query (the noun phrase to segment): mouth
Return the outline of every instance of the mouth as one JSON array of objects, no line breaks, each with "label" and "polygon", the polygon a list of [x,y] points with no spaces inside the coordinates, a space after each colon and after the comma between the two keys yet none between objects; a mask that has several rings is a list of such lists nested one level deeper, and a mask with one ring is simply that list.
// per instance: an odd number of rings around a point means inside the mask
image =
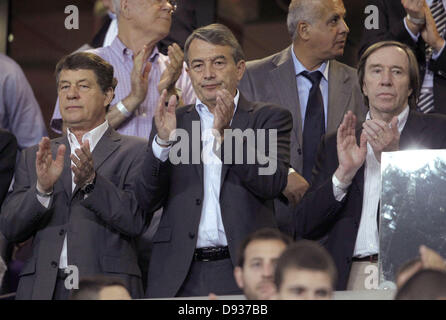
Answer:
[{"label": "mouth", "polygon": [[377,97],[384,98],[388,98],[386,99],[390,98],[393,98],[394,96],[393,94],[389,93],[381,93],[377,95],[379,96]]},{"label": "mouth", "polygon": [[69,106],[65,107],[65,110],[69,111],[74,110],[80,109],[83,107],[81,106]]},{"label": "mouth", "polygon": [[214,90],[220,87],[221,85],[221,83],[216,83],[218,84],[207,84],[200,86],[203,88],[209,90]]}]

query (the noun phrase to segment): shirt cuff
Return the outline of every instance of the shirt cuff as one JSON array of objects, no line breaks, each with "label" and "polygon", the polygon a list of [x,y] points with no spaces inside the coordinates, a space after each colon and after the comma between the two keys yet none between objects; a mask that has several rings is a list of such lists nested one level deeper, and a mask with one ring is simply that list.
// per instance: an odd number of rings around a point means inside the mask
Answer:
[{"label": "shirt cuff", "polygon": [[165,162],[168,158],[171,147],[172,146],[165,147],[161,147],[156,141],[156,139],[157,135],[153,138],[152,147],[153,153],[155,157],[163,162]]},{"label": "shirt cuff", "polygon": [[419,33],[416,35],[413,34],[407,25],[406,20],[406,18],[403,18],[403,21],[405,28],[413,40],[414,42],[418,42],[419,37],[420,35]]},{"label": "shirt cuff", "polygon": [[296,171],[291,167],[290,166],[288,173],[289,176],[291,173],[295,173]]},{"label": "shirt cuff", "polygon": [[347,193],[347,188],[351,185],[343,183],[336,178],[335,174],[334,173],[332,179],[333,187],[333,192],[334,196],[337,201],[342,201],[346,195]]},{"label": "shirt cuff", "polygon": [[442,53],[446,45],[446,40],[442,48],[437,52],[434,50],[432,54],[432,60],[437,60],[438,58]]}]

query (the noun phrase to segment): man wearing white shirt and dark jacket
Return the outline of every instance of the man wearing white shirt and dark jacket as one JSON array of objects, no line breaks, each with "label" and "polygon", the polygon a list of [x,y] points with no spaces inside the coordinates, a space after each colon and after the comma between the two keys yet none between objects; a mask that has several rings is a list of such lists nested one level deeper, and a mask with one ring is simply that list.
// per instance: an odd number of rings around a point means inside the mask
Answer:
[{"label": "man wearing white shirt and dark jacket", "polygon": [[[163,212],[158,230],[154,237],[148,276],[146,297],[203,296],[212,293],[219,295],[242,294],[233,276],[239,246],[246,236],[256,230],[265,227],[276,227],[273,200],[286,186],[289,163],[289,146],[292,121],[290,112],[270,104],[247,101],[236,88],[245,70],[244,54],[230,29],[218,23],[194,30],[185,43],[185,58],[187,70],[198,98],[195,104],[176,109],[176,97],[172,96],[167,100],[167,93],[163,92],[155,114],[153,128],[142,171],[136,186],[137,199],[146,211],[151,212],[163,206]],[[264,151],[267,159],[276,164],[274,170],[262,175],[262,171],[268,167],[258,156],[250,163],[246,157],[255,150],[260,153],[258,146],[262,139],[257,135],[262,129],[267,139]],[[251,131],[254,135],[253,139],[244,136],[238,147],[225,148],[230,142],[226,129],[239,129],[243,132]],[[178,141],[171,137],[175,129],[182,135]],[[236,160],[241,154],[243,158],[242,164]],[[180,145],[186,148],[178,150]]]},{"label": "man wearing white shirt and dark jacket", "polygon": [[419,78],[417,61],[412,51],[404,44],[392,41],[378,43],[368,48],[361,58],[358,67],[358,77],[365,101],[370,108],[362,128],[357,128],[355,115],[351,112],[347,113],[336,134],[329,135],[321,142],[315,167],[313,170],[314,184],[302,200],[302,206],[296,215],[296,226],[299,235],[309,239],[319,239],[333,256],[339,275],[337,290],[357,290],[364,289],[367,265],[376,263],[379,251],[378,220],[379,196],[381,191],[380,170],[381,153],[411,148],[424,149],[446,149],[446,117],[442,115],[429,115],[420,113],[414,110],[418,98]]},{"label": "man wearing white shirt and dark jacket", "polygon": [[16,299],[69,299],[70,289],[77,289],[79,278],[86,276],[103,275],[120,278],[128,288],[133,298],[140,298],[142,294],[141,272],[138,266],[134,239],[144,231],[146,218],[137,203],[133,190],[133,185],[143,159],[143,151],[147,141],[141,138],[120,135],[110,127],[105,117],[107,108],[113,98],[116,81],[113,77],[113,67],[100,57],[90,53],[80,52],[63,58],[56,67],[57,87],[61,113],[68,135],[51,140],[44,136],[38,145],[24,150],[15,173],[13,192],[5,199],[0,217],[0,230],[10,242],[22,242],[33,236],[33,253],[21,272]]},{"label": "man wearing white shirt and dark jacket", "polygon": [[418,60],[421,85],[420,97],[417,103],[417,110],[424,113],[441,113],[446,114],[446,73],[446,53],[445,49],[446,25],[446,0],[368,0],[366,6],[375,6],[380,18],[373,20],[379,22],[377,29],[364,24],[359,51],[360,56],[371,44],[381,41],[393,40],[407,44],[414,52]]}]

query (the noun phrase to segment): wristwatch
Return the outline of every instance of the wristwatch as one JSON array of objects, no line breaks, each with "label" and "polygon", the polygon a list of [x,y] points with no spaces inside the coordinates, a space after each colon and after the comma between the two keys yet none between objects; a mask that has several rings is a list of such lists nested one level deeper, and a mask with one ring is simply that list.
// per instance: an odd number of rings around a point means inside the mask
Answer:
[{"label": "wristwatch", "polygon": [[93,192],[95,186],[96,178],[96,174],[95,177],[91,182],[86,183],[82,189],[82,190],[85,194],[89,194]]}]

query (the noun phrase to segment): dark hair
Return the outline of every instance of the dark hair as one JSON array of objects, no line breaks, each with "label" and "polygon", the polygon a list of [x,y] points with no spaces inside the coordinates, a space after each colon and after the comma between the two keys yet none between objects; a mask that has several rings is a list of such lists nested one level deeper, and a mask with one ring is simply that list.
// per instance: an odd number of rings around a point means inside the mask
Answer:
[{"label": "dark hair", "polygon": [[114,90],[117,84],[117,80],[113,77],[114,71],[113,66],[103,59],[97,55],[92,53],[86,52],[78,52],[71,54],[64,57],[57,63],[55,71],[56,80],[57,86],[59,83],[60,72],[63,70],[77,70],[84,69],[91,70],[95,73],[97,81],[101,89],[104,94],[111,88]]},{"label": "dark hair", "polygon": [[70,290],[72,291],[71,295],[70,300],[99,300],[99,294],[102,289],[106,287],[115,286],[120,286],[127,290],[128,290],[123,281],[115,277],[99,276],[92,277],[85,277],[80,279],[79,284],[79,289],[75,290]]},{"label": "dark hair", "polygon": [[278,259],[275,271],[274,280],[277,290],[281,287],[285,271],[288,269],[304,269],[314,271],[319,271],[327,273],[332,281],[332,285],[335,286],[337,279],[337,274],[336,267],[331,256],[326,249],[316,242],[307,240],[301,240],[291,245],[284,251],[279,259]]},{"label": "dark hair", "polygon": [[252,242],[258,240],[276,240],[281,241],[287,246],[293,242],[292,238],[276,229],[270,228],[264,228],[256,231],[247,236],[242,242],[239,247],[237,258],[237,266],[243,267],[245,260],[245,251],[248,245]]},{"label": "dark hair", "polygon": [[403,50],[408,58],[409,74],[409,78],[410,82],[409,85],[412,92],[408,99],[408,103],[410,107],[414,109],[416,108],[419,95],[420,85],[419,66],[416,58],[412,50],[406,45],[402,43],[395,41],[382,41],[377,43],[376,43],[367,48],[360,58],[357,71],[359,80],[360,88],[363,95],[366,106],[369,106],[369,102],[368,97],[364,95],[363,88],[365,72],[365,68],[367,60],[371,54],[382,48],[387,47],[395,46]]},{"label": "dark hair", "polygon": [[437,299],[442,297],[445,298],[446,296],[446,273],[441,271],[435,270],[429,270],[425,269],[417,272],[398,290],[394,300],[430,300]]},{"label": "dark hair", "polygon": [[189,67],[189,49],[191,42],[195,39],[199,39],[214,45],[230,46],[233,50],[233,58],[236,64],[240,61],[245,59],[244,53],[239,43],[230,29],[225,26],[221,24],[212,24],[196,29],[187,39],[185,43],[184,50],[184,59]]}]

